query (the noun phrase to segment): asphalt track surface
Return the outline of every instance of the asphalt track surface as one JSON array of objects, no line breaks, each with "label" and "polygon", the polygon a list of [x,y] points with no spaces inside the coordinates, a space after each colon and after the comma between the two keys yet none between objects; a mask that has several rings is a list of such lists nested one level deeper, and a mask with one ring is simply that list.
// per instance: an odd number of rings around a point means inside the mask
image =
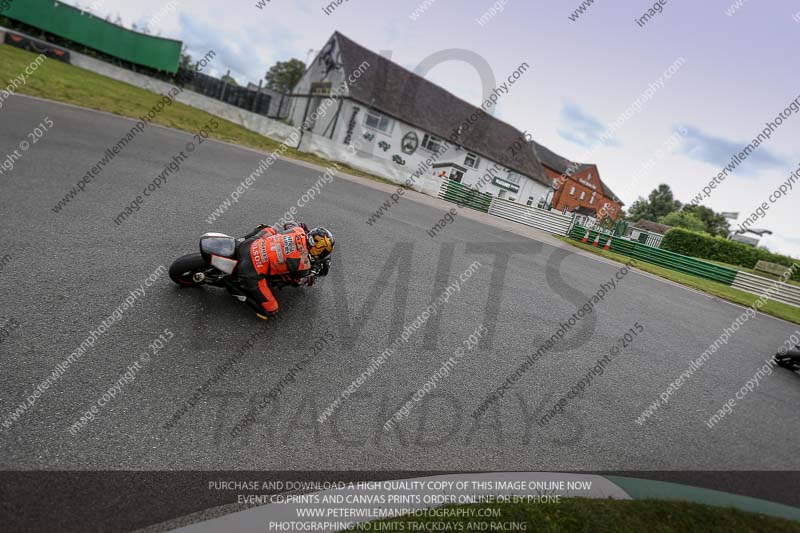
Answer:
[{"label": "asphalt track surface", "polygon": [[[779,368],[712,430],[703,423],[748,380],[797,328],[763,314],[751,320],[642,427],[634,419],[745,310],[740,307],[637,272],[629,273],[564,340],[535,364],[477,425],[469,414],[620,267],[460,216],[434,239],[425,234],[452,205],[433,206],[404,199],[372,227],[364,221],[388,196],[382,189],[339,177],[298,213],[310,225],[325,225],[337,235],[333,273],[313,288],[279,292],[281,320],[264,323],[220,289],[179,289],[164,273],[127,313],[0,437],[0,468],[7,470],[406,470],[798,470],[800,376]],[[57,215],[50,209],[134,123],[126,119],[24,97],[12,97],[0,113],[0,160],[47,116],[55,125],[0,180],[0,255],[12,256],[0,273],[2,315],[21,324],[0,345],[0,418],[4,418],[160,265],[168,266],[179,255],[195,252],[199,235],[209,230],[242,235],[259,223],[275,221],[321,177],[320,169],[279,160],[212,226],[204,220],[258,164],[263,154],[218,142],[204,142],[158,192],[146,199],[139,212],[119,226],[112,221],[192,138],[191,134],[150,126]],[[403,324],[411,321],[476,259],[483,265],[434,319],[424,326],[324,424],[317,416],[393,341]],[[480,323],[491,330],[491,341],[468,353],[396,430],[384,432],[382,423],[441,366]],[[74,437],[67,431],[166,327],[176,336],[90,424]],[[564,413],[541,429],[535,422],[638,322],[646,329]],[[328,332],[335,339],[303,369],[250,429],[233,438],[229,432],[255,399],[277,384],[297,362],[310,355],[315,340]],[[168,431],[164,424],[256,330],[266,330],[255,346]]]}]

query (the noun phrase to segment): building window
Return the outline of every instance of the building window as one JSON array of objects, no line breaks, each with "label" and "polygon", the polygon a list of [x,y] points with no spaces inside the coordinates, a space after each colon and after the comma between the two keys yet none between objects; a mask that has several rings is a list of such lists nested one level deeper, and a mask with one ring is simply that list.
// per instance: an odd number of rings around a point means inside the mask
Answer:
[{"label": "building window", "polygon": [[480,162],[480,157],[473,153],[467,153],[464,162],[465,165],[476,170],[479,166]]},{"label": "building window", "polygon": [[462,171],[455,169],[451,169],[450,176],[449,174],[449,179],[460,183],[462,181],[464,174]]},{"label": "building window", "polygon": [[590,198],[590,199],[589,203],[592,204],[594,203],[596,196],[596,192],[593,192]]},{"label": "building window", "polygon": [[519,185],[521,180],[521,176],[513,171],[509,171],[508,176],[508,181],[515,184]]},{"label": "building window", "polygon": [[534,201],[534,197],[530,196],[527,201],[526,205],[528,206],[532,206]]},{"label": "building window", "polygon": [[507,191],[505,190],[500,190],[498,193],[498,198],[503,199],[506,197],[507,193]]},{"label": "building window", "polygon": [[570,196],[575,196],[575,192],[576,190],[575,186],[572,186],[569,193]]},{"label": "building window", "polygon": [[592,175],[590,172],[587,176],[587,181],[591,181],[592,179]]},{"label": "building window", "polygon": [[373,111],[367,111],[364,122],[367,127],[389,134],[392,132],[394,121],[387,117]]},{"label": "building window", "polygon": [[423,138],[422,145],[423,148],[432,152],[436,153],[444,151],[444,145],[442,140],[434,136],[427,134],[425,134]]},{"label": "building window", "polygon": [[581,193],[579,199],[580,200],[584,200],[586,193],[585,191],[581,191]]}]

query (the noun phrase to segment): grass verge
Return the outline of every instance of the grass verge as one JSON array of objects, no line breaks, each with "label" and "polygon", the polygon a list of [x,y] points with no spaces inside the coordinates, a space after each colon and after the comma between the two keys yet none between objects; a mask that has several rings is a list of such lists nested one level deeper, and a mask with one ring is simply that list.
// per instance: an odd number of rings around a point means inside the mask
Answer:
[{"label": "grass verge", "polygon": [[[758,295],[753,294],[739,290],[721,283],[700,278],[641,261],[637,261],[637,268],[644,271],[721,298],[747,307],[751,306],[759,299]],[[768,301],[759,309],[762,312],[800,325],[800,308],[774,301]],[[561,240],[576,247],[617,262],[625,263],[631,259],[624,255],[582,243],[566,237],[556,236]]]},{"label": "grass verge", "polygon": [[[490,503],[439,507],[434,512],[371,522],[368,526],[354,527],[346,531],[519,531],[560,533],[585,532],[632,533],[645,531],[649,533],[700,532],[704,533],[729,532],[768,532],[779,533],[800,532],[800,524],[794,521],[761,515],[738,510],[695,503],[659,500],[626,500],[573,498],[562,500],[558,503]],[[459,510],[463,515],[471,512],[474,516],[455,516]],[[477,517],[481,514],[491,513],[491,517]]]},{"label": "grass verge", "polygon": [[[27,82],[16,89],[17,93],[38,97],[111,113],[128,118],[137,118],[146,113],[161,99],[160,95],[59,61],[48,59],[32,75],[27,77]],[[192,133],[199,131],[214,115],[176,102],[159,113],[152,123]],[[216,117],[221,126],[209,134],[211,138],[244,146],[267,152],[274,152],[281,144],[229,121]],[[0,43],[0,84],[4,89],[14,77],[19,77],[37,56],[32,53]],[[290,148],[283,153],[284,157],[329,167],[332,161]],[[394,182],[353,168],[341,163],[337,163],[346,173],[397,186]]]}]

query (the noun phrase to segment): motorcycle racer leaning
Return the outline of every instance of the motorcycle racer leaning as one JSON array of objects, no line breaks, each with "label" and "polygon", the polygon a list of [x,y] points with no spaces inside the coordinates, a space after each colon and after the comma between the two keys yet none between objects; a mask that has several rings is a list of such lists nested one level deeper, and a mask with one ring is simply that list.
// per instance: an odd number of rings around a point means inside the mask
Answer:
[{"label": "motorcycle racer leaning", "polygon": [[[289,222],[284,225],[284,230],[280,233],[270,226],[260,225],[244,237],[244,241],[238,246],[240,261],[237,272],[243,281],[248,303],[254,308],[258,317],[265,320],[269,317],[277,314],[279,306],[268,284],[268,279],[277,277],[289,284],[297,287],[313,285],[316,274],[326,276],[330,267],[330,257],[334,244],[334,238],[331,232],[321,227],[309,230],[304,223]],[[314,266],[319,266],[316,273],[311,271]]]}]

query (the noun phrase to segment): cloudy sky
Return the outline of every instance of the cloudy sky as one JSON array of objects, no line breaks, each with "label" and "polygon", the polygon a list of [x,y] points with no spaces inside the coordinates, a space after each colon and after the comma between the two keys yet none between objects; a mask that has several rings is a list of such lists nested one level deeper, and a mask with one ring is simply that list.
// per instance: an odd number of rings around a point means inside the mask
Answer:
[{"label": "cloudy sky", "polygon": [[[574,21],[570,19],[580,0],[415,0],[405,1],[347,0],[327,15],[323,9],[331,0],[263,0],[263,9],[256,6],[259,0],[136,0],[68,0],[72,5],[91,6],[101,15],[120,16],[126,24],[148,25],[153,32],[183,40],[195,57],[211,49],[217,51],[216,73],[230,71],[239,82],[257,81],[274,62],[294,57],[305,61],[336,29],[370,49],[391,54],[393,60],[412,70],[429,55],[447,49],[467,49],[486,59],[498,81],[505,78],[524,61],[532,67],[497,105],[496,116],[531,134],[538,141],[570,159],[598,164],[603,179],[628,204],[661,183],[669,183],[679,200],[689,202],[744,147],[800,95],[796,58],[800,43],[800,0],[712,0],[701,2],[667,0],[661,12],[642,26],[636,22],[655,2],[598,0]],[[800,114],[793,114],[702,203],[718,211],[735,211],[745,218],[800,166]],[[800,259],[800,237],[797,220],[800,192],[793,191],[769,206],[766,216],[753,225],[775,231],[761,243]],[[474,66],[462,61],[448,61],[433,68],[425,76],[474,104],[482,102],[482,82]],[[610,126],[615,134],[597,147],[597,140]],[[673,64],[672,76],[663,74]]]}]

